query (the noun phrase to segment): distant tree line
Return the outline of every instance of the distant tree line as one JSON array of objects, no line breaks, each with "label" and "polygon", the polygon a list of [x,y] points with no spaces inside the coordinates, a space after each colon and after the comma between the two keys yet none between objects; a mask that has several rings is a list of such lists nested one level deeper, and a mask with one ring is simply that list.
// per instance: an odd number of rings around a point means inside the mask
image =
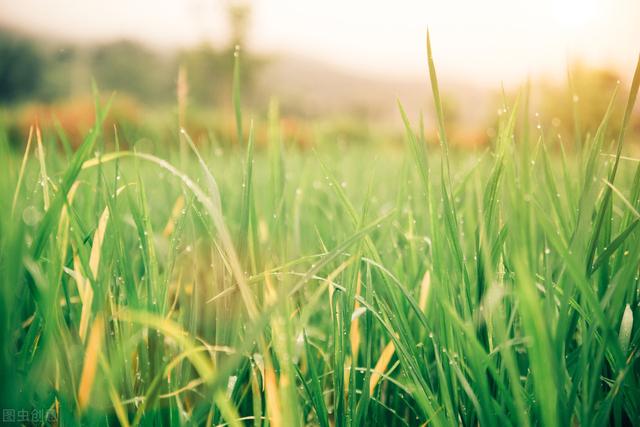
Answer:
[{"label": "distant tree line", "polygon": [[44,71],[44,55],[33,42],[27,39],[18,37],[6,31],[0,31],[0,102],[6,103],[13,102],[28,98],[38,97],[42,89],[42,78]]},{"label": "distant tree line", "polygon": [[177,72],[180,66],[186,68],[190,102],[207,106],[228,102],[232,77],[235,45],[243,45],[241,76],[244,92],[249,96],[254,80],[255,74],[264,60],[251,55],[244,50],[249,9],[243,5],[229,8],[229,19],[231,30],[228,42],[220,47],[207,43],[191,48],[169,53],[162,53],[130,40],[120,40],[88,47],[67,43],[58,43],[23,35],[13,31],[0,29],[0,104],[13,104],[25,101],[52,102],[61,99],[82,95],[90,91],[92,77],[102,90],[124,93],[143,103],[154,104],[175,102]]}]

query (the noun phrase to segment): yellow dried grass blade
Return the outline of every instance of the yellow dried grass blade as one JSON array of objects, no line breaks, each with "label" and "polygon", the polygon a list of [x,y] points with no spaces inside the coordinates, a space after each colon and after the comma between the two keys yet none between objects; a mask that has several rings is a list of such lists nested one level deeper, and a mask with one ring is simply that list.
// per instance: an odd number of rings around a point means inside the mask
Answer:
[{"label": "yellow dried grass blade", "polygon": [[[355,356],[358,354],[359,349],[359,345],[361,340],[359,328],[359,316],[352,319],[350,327],[350,336],[351,354]],[[358,272],[357,278],[356,291],[356,298],[354,308],[354,313],[356,313],[360,307],[358,299],[360,295],[361,291],[361,272]]]},{"label": "yellow dried grass blade", "polygon": [[374,390],[385,371],[395,351],[395,346],[391,340],[384,349],[373,370],[370,380],[369,391],[370,395],[373,395]]},{"label": "yellow dried grass blade", "polygon": [[424,275],[421,283],[419,299],[419,308],[424,312],[426,309],[429,295],[431,286],[430,272],[427,270]]},{"label": "yellow dried grass blade", "polygon": [[102,343],[104,326],[104,321],[102,315],[98,314],[95,319],[92,326],[90,335],[85,353],[85,357],[78,392],[78,399],[79,409],[82,413],[89,403],[97,369],[98,357],[100,355]]},{"label": "yellow dried grass blade", "polygon": [[49,180],[46,168],[44,149],[43,147],[41,133],[39,126],[36,126],[36,134],[38,159],[40,164],[41,174],[41,184],[43,188],[44,210],[47,211],[50,205],[49,186]]},{"label": "yellow dried grass blade", "polygon": [[[79,335],[83,343],[86,336],[91,310],[93,298],[93,290],[90,282],[83,273],[77,255],[74,259],[74,266],[79,293],[82,303],[82,307],[80,319]],[[107,206],[103,211],[99,220],[97,229],[94,234],[92,247],[90,255],[89,264],[90,274],[93,276],[94,280],[98,280],[98,271],[101,255],[102,246],[109,218],[109,211]],[[116,196],[119,195],[126,186],[122,186],[116,192]]]},{"label": "yellow dried grass blade", "polygon": [[83,343],[86,337],[88,326],[93,297],[93,290],[87,278],[82,273],[82,267],[79,258],[76,253],[74,256],[74,278],[78,287],[78,291],[82,304],[81,314],[78,333]]},{"label": "yellow dried grass blade", "polygon": [[282,411],[279,388],[276,379],[276,375],[271,362],[270,357],[265,357],[265,370],[264,374],[266,399],[267,403],[267,408],[270,424],[275,427],[283,426],[281,415]]},{"label": "yellow dried grass blade", "polygon": [[165,238],[168,238],[173,232],[175,228],[175,225],[185,206],[185,201],[183,195],[179,195],[176,200],[172,209],[170,217],[167,222],[164,228],[162,233]]}]

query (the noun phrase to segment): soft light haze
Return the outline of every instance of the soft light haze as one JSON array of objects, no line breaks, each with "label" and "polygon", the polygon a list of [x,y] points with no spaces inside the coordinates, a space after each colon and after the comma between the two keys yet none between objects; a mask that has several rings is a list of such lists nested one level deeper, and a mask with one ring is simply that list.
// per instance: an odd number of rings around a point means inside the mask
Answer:
[{"label": "soft light haze", "polygon": [[[445,77],[481,84],[516,83],[531,75],[544,75],[563,78],[567,62],[580,58],[590,64],[612,67],[627,75],[631,72],[640,48],[640,0],[528,0],[376,1],[371,0],[306,2],[287,0],[259,0],[250,3],[253,9],[249,48],[262,52],[289,52],[323,60],[354,72],[393,77],[415,77],[425,74],[425,29],[430,28],[437,64]],[[225,1],[179,0],[30,0],[12,1],[4,0],[0,6],[0,22],[37,33],[85,41],[131,38],[162,48],[191,45],[203,40],[222,44],[226,33]]]}]

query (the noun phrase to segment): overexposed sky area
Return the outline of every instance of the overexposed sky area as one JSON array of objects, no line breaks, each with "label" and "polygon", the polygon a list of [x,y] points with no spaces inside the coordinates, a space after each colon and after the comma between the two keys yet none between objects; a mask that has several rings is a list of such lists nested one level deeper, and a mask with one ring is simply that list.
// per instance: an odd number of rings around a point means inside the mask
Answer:
[{"label": "overexposed sky area", "polygon": [[[640,50],[640,0],[397,0],[393,1],[337,0],[308,1],[296,0],[256,0],[248,2],[253,10],[248,48],[261,52],[288,52],[322,60],[353,72],[398,78],[424,75],[426,65],[425,44],[426,28],[430,29],[436,62],[440,72],[458,80],[463,79],[475,84],[518,83],[529,75],[564,76],[567,62],[579,58],[591,64],[613,67],[628,75],[632,72]],[[228,0],[0,0],[0,22],[42,34],[89,42],[120,38],[132,38],[160,48],[192,45],[204,40],[223,44],[227,32],[225,10]]]}]

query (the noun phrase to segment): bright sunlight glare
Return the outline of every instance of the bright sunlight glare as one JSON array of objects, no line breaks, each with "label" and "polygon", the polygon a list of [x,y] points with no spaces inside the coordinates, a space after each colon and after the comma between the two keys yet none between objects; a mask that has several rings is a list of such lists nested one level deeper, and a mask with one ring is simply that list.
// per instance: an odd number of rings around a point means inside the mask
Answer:
[{"label": "bright sunlight glare", "polygon": [[596,0],[554,0],[552,7],[553,13],[553,18],[560,28],[566,32],[578,32],[592,22],[597,17],[598,7],[603,4],[597,4]]},{"label": "bright sunlight glare", "polygon": [[[248,47],[256,52],[285,52],[327,62],[359,74],[404,77],[422,77],[424,72],[424,39],[427,26],[431,31],[433,44],[444,76],[493,85],[496,80],[517,83],[532,75],[550,75],[563,78],[568,57],[623,70],[632,68],[640,35],[640,0],[402,0],[395,2],[360,0],[325,0],[321,2],[302,2],[291,0],[127,0],[102,1],[98,0],[23,0],[16,2],[0,1],[0,22],[32,32],[88,42],[119,38],[135,39],[163,49],[196,45],[204,40],[219,45],[225,38],[225,5],[232,1],[251,5],[252,15],[249,30]],[[468,64],[474,64],[473,73],[469,73]]]}]

